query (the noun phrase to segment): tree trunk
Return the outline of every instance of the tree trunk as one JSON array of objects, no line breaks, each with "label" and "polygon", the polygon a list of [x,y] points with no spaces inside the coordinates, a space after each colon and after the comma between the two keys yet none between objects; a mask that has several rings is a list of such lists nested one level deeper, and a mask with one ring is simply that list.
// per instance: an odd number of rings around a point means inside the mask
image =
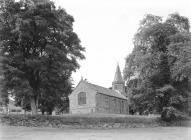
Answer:
[{"label": "tree trunk", "polygon": [[48,111],[48,115],[52,115],[52,111]]},{"label": "tree trunk", "polygon": [[38,110],[36,102],[34,97],[31,97],[30,101],[31,105],[31,110],[33,115],[36,115],[38,112]]},{"label": "tree trunk", "polygon": [[44,110],[41,110],[42,114],[43,116],[45,112]]}]

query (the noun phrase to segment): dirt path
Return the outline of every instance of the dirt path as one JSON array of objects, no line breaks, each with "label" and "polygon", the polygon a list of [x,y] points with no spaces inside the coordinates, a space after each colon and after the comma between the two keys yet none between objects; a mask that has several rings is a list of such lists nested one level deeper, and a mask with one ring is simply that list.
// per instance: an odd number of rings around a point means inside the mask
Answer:
[{"label": "dirt path", "polygon": [[191,138],[191,128],[181,127],[168,127],[146,128],[136,128],[122,129],[100,130],[90,129],[92,130],[82,129],[65,129],[43,128],[34,128],[20,127],[0,126],[0,140],[190,140]]}]

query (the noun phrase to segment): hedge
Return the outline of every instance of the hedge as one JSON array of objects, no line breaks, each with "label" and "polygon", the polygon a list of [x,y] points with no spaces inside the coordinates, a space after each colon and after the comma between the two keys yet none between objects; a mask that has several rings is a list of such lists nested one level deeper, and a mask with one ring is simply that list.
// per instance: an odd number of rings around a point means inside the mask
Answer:
[{"label": "hedge", "polygon": [[37,127],[44,127],[65,128],[119,128],[140,127],[148,127],[167,126],[172,125],[185,126],[189,124],[187,121],[179,121],[175,123],[168,123],[164,122],[158,117],[137,116],[128,115],[126,116],[103,116],[97,115],[99,116],[92,115],[94,116],[84,115],[70,115],[60,116],[30,115],[23,115],[19,114],[19,115],[14,114],[16,115],[10,114],[12,115],[0,115],[0,123],[4,125],[18,126]]}]

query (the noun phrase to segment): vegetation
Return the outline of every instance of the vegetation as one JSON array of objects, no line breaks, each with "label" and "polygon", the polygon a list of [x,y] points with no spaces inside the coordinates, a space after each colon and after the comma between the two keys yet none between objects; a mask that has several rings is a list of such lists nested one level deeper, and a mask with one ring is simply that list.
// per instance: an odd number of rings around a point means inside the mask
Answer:
[{"label": "vegetation", "polygon": [[180,111],[184,113],[188,112],[188,101],[187,103],[188,96],[191,92],[189,88],[189,81],[191,77],[190,73],[191,69],[191,38],[189,22],[188,18],[181,16],[176,13],[169,15],[167,19],[164,22],[161,17],[152,15],[146,15],[144,19],[141,21],[140,26],[137,32],[134,37],[134,48],[131,54],[127,57],[124,72],[125,78],[128,82],[127,86],[131,95],[131,113],[138,112],[141,114],[154,113],[161,113],[163,118],[167,117],[169,113],[174,114],[173,112]]},{"label": "vegetation", "polygon": [[61,8],[57,9],[52,1],[46,0],[23,0],[16,2],[13,0],[0,0],[0,52],[2,56],[2,75],[3,79],[2,88],[3,97],[8,97],[8,95],[14,95],[17,104],[20,105],[27,110],[31,108],[33,114],[37,114],[38,107],[42,112],[46,111],[51,114],[52,110],[56,107],[61,108],[66,106],[67,102],[67,97],[71,90],[72,85],[71,80],[71,73],[79,68],[78,59],[83,59],[85,58],[83,54],[84,48],[80,45],[80,41],[77,35],[73,30],[73,26],[74,18]]},{"label": "vegetation", "polygon": [[63,127],[84,128],[114,128],[133,127],[141,127],[154,126],[158,126],[160,122],[159,118],[155,117],[149,118],[151,117],[141,116],[124,116],[108,114],[109,115],[101,114],[85,114],[83,115],[71,115],[57,116],[27,115],[8,115],[0,116],[0,123],[7,125],[19,126],[36,127],[58,127],[62,128]]},{"label": "vegetation", "polygon": [[168,126],[190,126],[190,122],[189,124],[190,119],[188,118],[180,119],[176,119],[176,121],[172,122],[166,122],[161,120],[160,117],[156,116],[145,116],[133,115],[101,114],[74,114],[76,115],[68,114],[63,116],[37,115],[15,115],[11,114],[13,115],[0,115],[0,124],[5,125],[17,126],[38,127],[46,127],[67,128],[99,128],[103,129],[108,128],[122,128],[147,127]]}]

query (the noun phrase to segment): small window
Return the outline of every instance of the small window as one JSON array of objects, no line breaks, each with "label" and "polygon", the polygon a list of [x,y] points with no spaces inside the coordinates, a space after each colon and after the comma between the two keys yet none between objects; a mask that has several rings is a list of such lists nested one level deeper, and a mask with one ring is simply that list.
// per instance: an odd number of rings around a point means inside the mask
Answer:
[{"label": "small window", "polygon": [[86,93],[84,92],[80,92],[78,95],[78,104],[81,105],[86,104]]}]

